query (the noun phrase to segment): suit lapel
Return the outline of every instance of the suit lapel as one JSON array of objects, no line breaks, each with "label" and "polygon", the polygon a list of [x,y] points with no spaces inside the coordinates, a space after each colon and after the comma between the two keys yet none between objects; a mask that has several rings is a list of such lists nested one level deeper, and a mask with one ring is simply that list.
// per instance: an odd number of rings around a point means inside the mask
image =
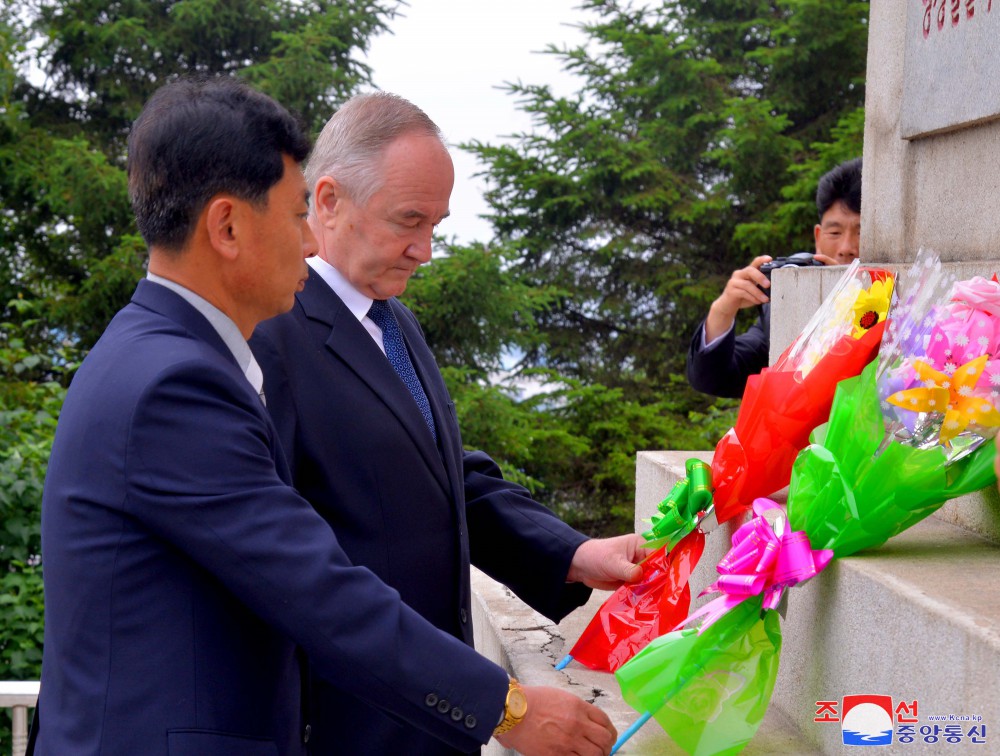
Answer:
[{"label": "suit lapel", "polygon": [[132,298],[133,303],[170,319],[196,337],[213,347],[225,361],[233,366],[235,385],[245,390],[247,403],[268,427],[274,454],[276,470],[283,481],[291,483],[291,475],[283,452],[277,444],[277,430],[270,415],[258,400],[254,391],[244,374],[232,352],[212,325],[202,314],[182,297],[169,289],[142,278],[138,284]]},{"label": "suit lapel", "polygon": [[[311,274],[303,291],[296,295],[305,315],[311,320],[323,323],[331,329],[324,345],[367,385],[390,410],[410,437],[445,491],[450,489],[437,447],[414,399],[370,335],[337,295],[317,274]],[[432,410],[436,419],[442,417],[440,408],[432,401]]]}]

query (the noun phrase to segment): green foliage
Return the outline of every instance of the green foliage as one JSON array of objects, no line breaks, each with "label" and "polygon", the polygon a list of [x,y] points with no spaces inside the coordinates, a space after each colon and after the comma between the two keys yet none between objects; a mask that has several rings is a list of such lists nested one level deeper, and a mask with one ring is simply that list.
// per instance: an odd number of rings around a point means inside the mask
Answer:
[{"label": "green foliage", "polygon": [[622,389],[570,380],[545,399],[547,422],[562,426],[570,434],[586,441],[586,448],[576,455],[564,455],[550,460],[547,475],[552,487],[546,500],[568,520],[586,532],[599,535],[615,535],[633,530],[636,453],[644,450],[667,449],[690,450],[706,448],[706,436],[710,437],[709,449],[732,423],[732,417],[720,418],[713,426],[696,426],[674,402],[668,399],[646,402],[627,399]]},{"label": "green foliage", "polygon": [[586,452],[588,442],[565,429],[537,407],[538,402],[520,399],[521,391],[511,380],[500,385],[473,380],[469,371],[454,367],[443,367],[442,372],[461,421],[463,440],[466,449],[486,449],[502,468],[505,478],[525,486],[539,499],[546,499],[552,486],[548,475],[553,463]]},{"label": "green foliage", "polygon": [[[734,422],[733,401],[725,409],[713,408],[707,413],[683,413],[668,399],[646,404],[624,398],[622,390],[566,379],[545,371],[529,371],[498,386],[470,380],[469,371],[448,367],[442,370],[461,420],[464,446],[488,450],[504,471],[505,477],[526,486],[540,502],[545,503],[578,528],[593,535],[614,535],[631,530],[634,510],[636,453],[647,449],[710,449]],[[524,388],[531,388],[531,394],[524,396]]]},{"label": "green foliage", "polygon": [[[4,617],[0,637],[0,679],[37,679],[41,658],[43,618],[40,529],[41,500],[46,466],[65,390],[56,378],[66,375],[73,368],[68,351],[61,350],[53,360],[33,352],[26,346],[25,331],[40,327],[39,321],[27,318],[21,326],[10,323],[0,324],[0,524],[0,616]],[[29,311],[30,307],[22,304],[21,310]]]},{"label": "green foliage", "polygon": [[[802,212],[817,179],[849,147],[850,157],[861,151],[855,126],[863,103],[868,4],[839,0],[689,0],[637,5],[617,0],[588,0],[583,6],[592,19],[581,25],[588,41],[576,48],[548,48],[581,83],[575,95],[556,98],[545,85],[511,83],[507,90],[534,119],[535,129],[498,146],[475,141],[465,146],[485,164],[492,225],[518,279],[563,293],[553,305],[535,314],[542,339],[529,355],[529,362],[557,370],[574,379],[622,389],[625,397],[649,402],[678,388],[672,377],[683,371],[687,341],[732,270],[759,253],[784,254],[804,247],[814,220]],[[685,404],[700,411],[707,403],[689,394]]]},{"label": "green foliage", "polygon": [[439,365],[459,368],[466,372],[470,380],[479,380],[504,369],[503,356],[513,350],[523,351],[538,344],[534,313],[548,308],[557,295],[548,288],[532,286],[510,274],[510,265],[502,250],[477,244],[462,246],[449,244],[445,255],[436,258],[428,265],[419,268],[408,284],[404,299],[417,316]]},{"label": "green foliage", "polygon": [[44,601],[41,568],[14,561],[10,563],[6,572],[0,574],[0,610],[5,616],[3,639],[0,643],[0,677],[5,680],[33,680],[39,677],[42,656],[44,621]]},{"label": "green foliage", "polygon": [[[758,254],[783,254],[811,247],[817,179],[833,165],[861,153],[868,3],[843,0],[688,0],[635,4],[617,0],[584,1],[586,43],[574,48],[548,48],[580,82],[577,93],[557,98],[545,84],[510,83],[506,88],[535,125],[500,145],[474,141],[464,146],[483,162],[494,234],[490,250],[503,265],[481,271],[508,292],[515,309],[498,308],[481,285],[460,306],[484,315],[499,340],[513,345],[515,374],[499,387],[484,385],[484,369],[449,376],[467,444],[494,451],[512,477],[529,482],[537,496],[591,532],[613,532],[631,523],[635,451],[648,448],[711,449],[734,420],[734,403],[697,396],[681,377],[690,335],[733,270]],[[516,387],[529,375],[544,376],[544,392],[519,400]],[[484,342],[474,328],[439,341],[470,339],[497,356],[497,339]],[[450,345],[443,351],[460,356],[454,364],[488,365],[496,382],[496,358],[470,360]],[[455,328],[455,321],[427,329],[433,347],[444,326]],[[426,273],[429,281],[444,273],[443,265]],[[516,291],[543,292],[532,302]],[[498,320],[516,329],[505,334]]]},{"label": "green foliage", "polygon": [[310,127],[317,130],[358,84],[370,80],[370,70],[356,55],[367,48],[370,36],[386,28],[385,23],[395,15],[396,2],[335,2],[327,0],[128,0],[112,4],[99,0],[39,0],[36,27],[47,38],[44,54],[52,87],[37,96],[40,104],[63,128],[73,128],[64,118],[70,114],[75,125],[85,124],[89,137],[106,152],[121,156],[129,125],[154,90],[178,74],[238,73],[305,118]]},{"label": "green foliage", "polygon": [[[394,2],[328,2],[321,0],[271,0],[264,2],[205,0],[130,0],[111,4],[98,0],[13,0],[0,15],[0,41],[8,60],[0,74],[0,202],[5,211],[0,221],[0,269],[6,273],[0,286],[0,304],[19,296],[46,302],[51,331],[90,347],[113,313],[126,303],[143,271],[146,251],[137,234],[126,194],[125,145],[129,125],[151,93],[160,85],[183,73],[227,73],[240,76],[276,97],[317,131],[337,106],[361,84],[370,82],[370,70],[360,59],[370,36],[384,29],[397,10]],[[25,74],[33,64],[47,74],[40,84]],[[30,37],[44,42],[33,54],[25,45]],[[0,311],[0,317],[10,319],[13,313]]]}]

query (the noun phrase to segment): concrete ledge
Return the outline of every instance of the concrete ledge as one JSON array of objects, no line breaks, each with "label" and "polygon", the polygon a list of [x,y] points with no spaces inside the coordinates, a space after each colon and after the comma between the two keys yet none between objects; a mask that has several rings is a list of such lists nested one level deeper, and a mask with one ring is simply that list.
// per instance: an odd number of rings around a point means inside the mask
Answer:
[{"label": "concrete ledge", "polygon": [[[772,707],[801,728],[801,737],[826,753],[842,753],[840,726],[813,723],[816,700],[840,700],[846,694],[886,694],[897,700],[918,700],[921,720],[928,715],[981,715],[985,724],[1000,722],[1000,704],[996,672],[1000,665],[1000,547],[938,518],[929,518],[878,549],[834,561],[822,575],[790,590],[787,618],[782,624],[784,646]],[[637,464],[637,518],[649,517],[659,501],[683,472],[684,452],[641,452]],[[692,588],[698,591],[715,578],[714,567],[727,550],[734,525],[723,526],[708,537],[702,561],[692,578]],[[925,748],[918,742],[900,747],[902,753]],[[880,752],[895,753],[897,746],[879,748]]]},{"label": "concrete ledge", "polygon": [[[869,693],[893,695],[894,700],[918,701],[922,725],[928,715],[980,715],[986,723],[1000,722],[997,671],[1000,667],[1000,589],[995,578],[1000,567],[1000,551],[995,545],[932,517],[893,539],[879,549],[838,560],[814,580],[790,591],[787,621],[783,623],[784,649],[773,704],[796,721],[808,721],[818,700],[841,700],[845,694]],[[813,725],[804,733],[829,753],[842,750],[837,726]],[[892,747],[886,753],[909,752],[910,747]]]},{"label": "concrete ledge", "polygon": [[[524,684],[558,687],[597,705],[607,713],[621,732],[637,718],[637,714],[621,699],[618,686],[612,675],[590,670],[575,663],[560,672],[553,667],[565,655],[609,593],[597,591],[588,604],[575,611],[558,626],[529,608],[506,588],[477,570],[473,570],[473,589],[477,599],[473,606],[473,616],[476,646],[479,651],[499,664]],[[506,756],[514,753],[492,741],[484,750],[484,756]],[[651,725],[635,737],[642,743],[658,731],[660,739],[666,740],[657,726]],[[642,752],[653,754],[670,754],[670,750],[650,750]]]}]

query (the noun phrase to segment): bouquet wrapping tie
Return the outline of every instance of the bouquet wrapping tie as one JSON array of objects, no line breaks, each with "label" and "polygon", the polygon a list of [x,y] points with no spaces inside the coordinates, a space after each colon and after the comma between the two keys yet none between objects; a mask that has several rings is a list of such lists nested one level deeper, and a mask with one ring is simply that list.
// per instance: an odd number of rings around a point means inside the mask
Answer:
[{"label": "bouquet wrapping tie", "polygon": [[685,620],[685,625],[704,617],[701,626],[702,632],[731,609],[753,596],[763,596],[763,609],[776,609],[786,588],[807,580],[822,571],[833,557],[832,550],[814,550],[806,532],[789,530],[786,524],[784,510],[773,501],[762,498],[753,503],[754,517],[738,529],[732,536],[732,548],[716,567],[721,577],[700,595],[718,592],[724,594],[708,603]]},{"label": "bouquet wrapping tie", "polygon": [[664,545],[671,548],[696,528],[705,514],[712,509],[711,467],[695,458],[690,458],[685,462],[686,477],[678,481],[673,487],[666,498],[658,505],[658,514],[653,516],[651,530],[642,533],[647,542],[645,546],[652,549]]},{"label": "bouquet wrapping tie", "polygon": [[[860,267],[856,260],[848,269],[799,337],[779,358],[774,365],[748,380],[735,425],[717,444],[712,464],[712,478],[716,516],[720,524],[744,513],[756,498],[769,495],[788,485],[794,460],[799,451],[808,444],[810,432],[828,418],[836,384],[843,379],[857,374],[878,352],[893,289],[893,279],[886,271]],[[871,278],[871,285],[865,289],[864,276]]]}]

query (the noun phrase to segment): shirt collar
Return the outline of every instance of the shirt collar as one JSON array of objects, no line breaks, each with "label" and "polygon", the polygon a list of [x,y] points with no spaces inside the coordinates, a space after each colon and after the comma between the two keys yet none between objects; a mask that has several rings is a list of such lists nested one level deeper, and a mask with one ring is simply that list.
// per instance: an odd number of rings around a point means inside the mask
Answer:
[{"label": "shirt collar", "polygon": [[338,270],[325,260],[317,256],[314,256],[306,259],[312,270],[322,278],[334,291],[353,315],[360,321],[367,316],[372,304],[373,299],[359,292]]},{"label": "shirt collar", "polygon": [[263,374],[251,351],[249,346],[236,325],[227,315],[202,297],[179,283],[147,271],[147,279],[176,293],[202,314],[218,334],[233,355],[241,369],[256,392],[261,394],[263,383]]}]

